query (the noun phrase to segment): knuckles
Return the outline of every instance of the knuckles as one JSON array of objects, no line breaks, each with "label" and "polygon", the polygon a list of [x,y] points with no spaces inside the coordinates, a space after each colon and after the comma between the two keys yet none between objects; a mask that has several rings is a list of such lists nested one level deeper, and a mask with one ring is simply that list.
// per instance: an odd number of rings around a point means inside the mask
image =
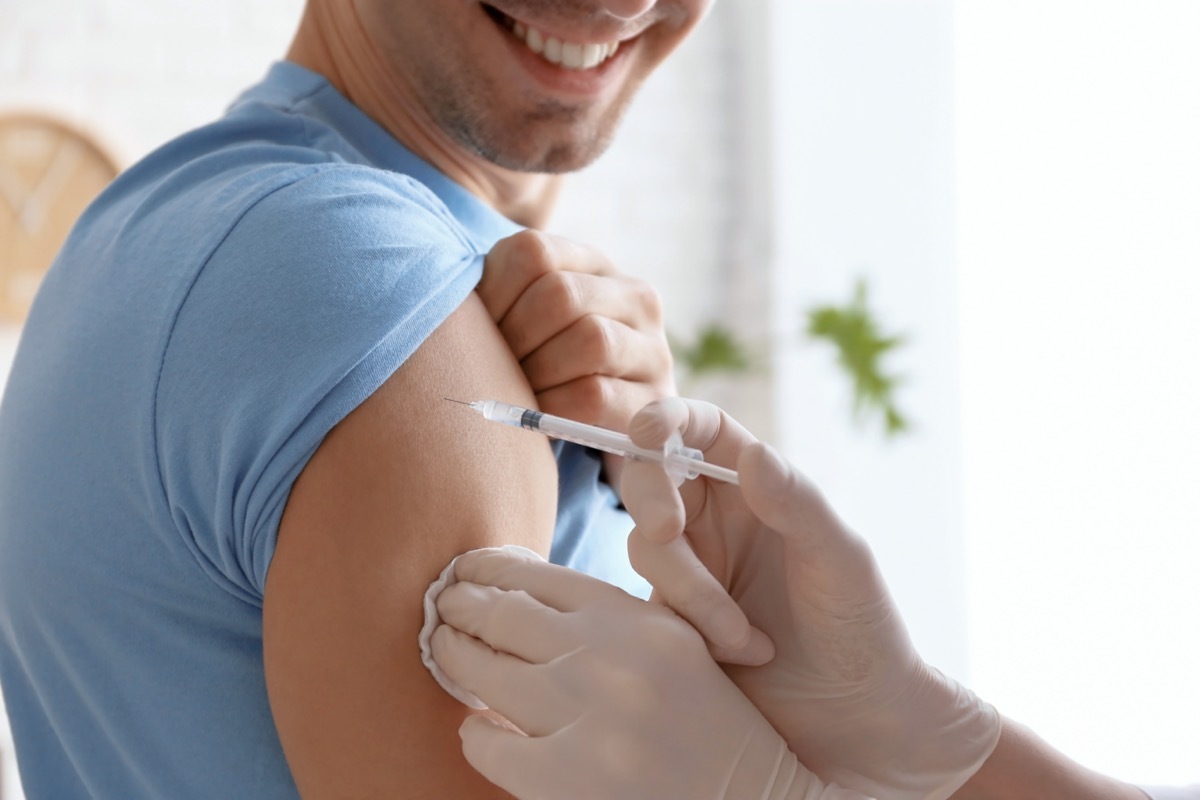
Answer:
[{"label": "knuckles", "polygon": [[569,386],[557,387],[553,394],[548,393],[544,401],[539,398],[544,410],[584,422],[595,424],[604,419],[615,401],[615,393],[610,379],[602,375],[590,374],[578,378],[571,382]]},{"label": "knuckles", "polygon": [[496,243],[492,251],[504,264],[516,264],[538,274],[548,271],[553,268],[550,254],[552,246],[550,235],[534,229],[525,229]]},{"label": "knuckles", "polygon": [[595,314],[587,314],[580,319],[578,324],[582,333],[582,340],[580,344],[580,355],[595,368],[603,368],[621,363],[620,335],[616,328],[617,323],[611,319]]},{"label": "knuckles", "polygon": [[568,309],[578,309],[583,307],[583,300],[575,277],[576,273],[565,271],[555,271],[543,274],[538,280],[540,290],[544,296],[541,301],[548,310]]},{"label": "knuckles", "polygon": [[660,326],[663,320],[663,307],[661,297],[656,289],[649,282],[636,278],[629,278],[631,285],[631,294],[634,299],[651,325]]}]

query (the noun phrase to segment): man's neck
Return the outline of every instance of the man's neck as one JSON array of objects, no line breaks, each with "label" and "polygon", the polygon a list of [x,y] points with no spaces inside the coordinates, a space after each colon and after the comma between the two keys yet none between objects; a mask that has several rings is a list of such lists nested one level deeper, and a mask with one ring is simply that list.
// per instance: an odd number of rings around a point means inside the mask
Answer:
[{"label": "man's neck", "polygon": [[561,183],[561,176],[517,172],[501,168],[463,147],[440,128],[420,103],[409,81],[386,61],[363,26],[352,2],[308,3],[287,59],[324,76],[334,87],[405,146],[511,220],[533,228],[543,227],[552,211]]}]

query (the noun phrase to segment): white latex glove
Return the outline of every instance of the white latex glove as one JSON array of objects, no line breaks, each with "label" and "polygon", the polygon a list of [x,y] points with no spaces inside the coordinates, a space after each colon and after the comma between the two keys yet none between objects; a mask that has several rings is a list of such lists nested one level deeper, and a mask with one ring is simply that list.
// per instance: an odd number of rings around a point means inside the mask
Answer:
[{"label": "white latex glove", "polygon": [[739,470],[741,488],[700,478],[676,489],[657,464],[627,463],[622,482],[623,501],[638,525],[629,541],[632,565],[655,586],[655,599],[669,605],[708,636],[712,618],[728,624],[735,617],[722,607],[730,602],[700,570],[705,565],[754,624],[774,640],[775,659],[762,667],[726,666],[726,672],[783,735],[800,760],[824,779],[877,797],[912,800],[948,797],[980,768],[999,740],[1000,718],[994,708],[925,663],[915,650],[866,542],[844,526],[813,485],[722,411],[711,404],[672,398],[647,405],[632,421],[630,435],[640,446],[658,448],[674,430],[681,430],[685,444],[703,450],[708,461]]},{"label": "white latex glove", "polygon": [[442,671],[520,729],[514,732],[479,714],[467,717],[460,729],[465,757],[484,777],[522,800],[631,800],[638,798],[693,800],[864,800],[862,795],[824,784],[801,765],[780,736],[712,660],[699,633],[669,609],[636,599],[614,586],[524,553],[487,549],[460,556],[454,567],[458,582],[444,589],[436,603],[443,624],[432,635],[432,653]]}]

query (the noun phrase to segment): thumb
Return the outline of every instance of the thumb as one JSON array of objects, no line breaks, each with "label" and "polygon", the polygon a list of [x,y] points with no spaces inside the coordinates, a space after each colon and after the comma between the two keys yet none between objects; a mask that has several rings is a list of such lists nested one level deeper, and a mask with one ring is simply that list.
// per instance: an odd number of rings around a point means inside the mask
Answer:
[{"label": "thumb", "polygon": [[803,549],[822,549],[849,535],[820,492],[813,484],[769,446],[755,441],[744,449],[738,460],[738,470],[742,494],[747,506],[762,522],[782,535],[788,546]]},{"label": "thumb", "polygon": [[459,729],[464,757],[473,768],[489,781],[515,797],[522,798],[531,796],[530,780],[540,774],[541,770],[538,764],[530,763],[534,753],[528,751],[528,747],[534,740],[517,731],[505,727],[498,722],[482,714],[471,714],[464,721]]},{"label": "thumb", "polygon": [[[844,604],[842,613],[850,613],[857,619],[871,617],[888,624],[896,637],[905,637],[903,623],[894,607],[881,572],[867,541],[849,528],[840,520],[816,487],[769,446],[757,442],[746,448],[738,462],[740,486],[746,505],[765,524],[779,534],[789,555],[788,592],[793,598],[804,596],[810,603],[820,596],[826,609],[833,600]],[[803,569],[803,578],[792,572],[791,567]]]}]

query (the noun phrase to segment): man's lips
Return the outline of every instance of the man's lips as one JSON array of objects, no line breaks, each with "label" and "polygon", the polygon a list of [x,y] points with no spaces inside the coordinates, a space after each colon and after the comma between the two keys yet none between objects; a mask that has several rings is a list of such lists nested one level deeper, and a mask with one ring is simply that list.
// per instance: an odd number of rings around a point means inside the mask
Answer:
[{"label": "man's lips", "polygon": [[484,10],[494,21],[548,63],[570,70],[583,71],[597,68],[617,53],[622,43],[617,40],[606,42],[570,42],[548,34],[530,24],[516,20],[490,5],[483,4]]}]

